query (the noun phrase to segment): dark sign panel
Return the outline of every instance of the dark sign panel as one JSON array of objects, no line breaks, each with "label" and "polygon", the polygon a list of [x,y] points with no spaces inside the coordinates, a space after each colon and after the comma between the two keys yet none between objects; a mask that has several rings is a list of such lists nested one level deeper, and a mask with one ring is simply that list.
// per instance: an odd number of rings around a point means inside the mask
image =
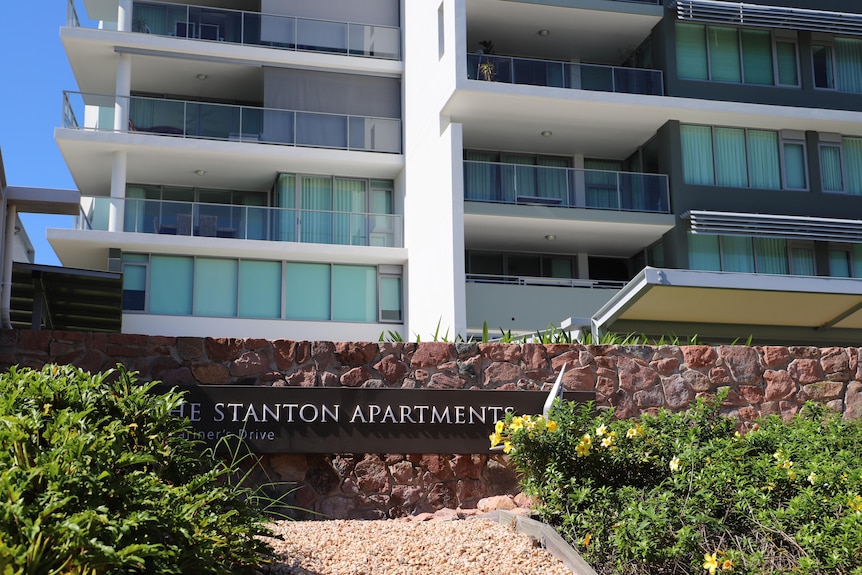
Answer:
[{"label": "dark sign panel", "polygon": [[[268,387],[231,386],[195,386],[184,389],[187,401],[178,414],[191,420],[195,437],[215,446],[222,437],[241,436],[253,451],[260,453],[332,453],[355,452],[378,453],[482,453],[489,449],[488,435],[493,431],[494,424],[508,412],[519,414],[541,414],[548,392],[524,391]],[[567,392],[564,398],[576,401],[587,401],[595,398],[592,392]]]}]

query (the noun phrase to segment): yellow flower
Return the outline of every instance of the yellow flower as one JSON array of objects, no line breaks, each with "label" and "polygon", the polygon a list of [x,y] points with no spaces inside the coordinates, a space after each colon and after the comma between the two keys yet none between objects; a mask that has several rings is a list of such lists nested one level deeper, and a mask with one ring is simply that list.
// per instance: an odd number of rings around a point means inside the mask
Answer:
[{"label": "yellow flower", "polygon": [[858,513],[862,512],[862,496],[856,495],[850,500],[848,504],[850,508]]},{"label": "yellow flower", "polygon": [[495,425],[495,432],[498,434],[502,434],[505,428],[505,422],[501,420],[498,420]]},{"label": "yellow flower", "polygon": [[546,427],[549,432],[554,432],[557,430],[558,426],[556,422],[550,419],[547,423]]},{"label": "yellow flower", "polygon": [[589,456],[590,452],[590,444],[585,444],[582,440],[576,447],[576,453],[578,457],[584,457]]},{"label": "yellow flower", "polygon": [[639,424],[627,430],[626,435],[627,439],[633,439],[642,435],[642,428]]},{"label": "yellow flower", "polygon": [[519,416],[515,416],[517,417],[514,417],[510,425],[512,432],[515,432],[519,430],[523,427],[523,418]]},{"label": "yellow flower", "polygon": [[504,450],[503,448],[504,453],[508,454],[509,453],[513,450],[513,446],[511,442],[509,441],[505,441],[504,444]]},{"label": "yellow flower", "polygon": [[499,433],[495,432],[490,435],[489,436],[490,443],[492,448],[497,446],[503,439],[503,438]]},{"label": "yellow flower", "polygon": [[585,434],[581,439],[581,443],[583,443],[589,447],[592,445],[592,440],[590,435],[589,434]]},{"label": "yellow flower", "polygon": [[782,468],[787,469],[793,466],[793,462],[789,460],[785,460],[785,461],[781,463],[779,467]]},{"label": "yellow flower", "polygon": [[706,553],[708,554],[704,554],[704,559],[703,568],[709,571],[710,575],[714,575],[719,566],[716,555],[716,553],[710,554]]},{"label": "yellow flower", "polygon": [[596,430],[596,434],[599,438],[607,433],[607,429],[606,425],[602,424]]},{"label": "yellow flower", "polygon": [[611,447],[614,445],[615,437],[614,433],[605,437],[604,438],[601,443],[601,446],[606,448]]},{"label": "yellow flower", "polygon": [[794,469],[788,469],[787,472],[789,479],[794,480],[796,479],[797,475]]},{"label": "yellow flower", "polygon": [[809,482],[813,485],[815,484],[817,476],[814,472],[811,472],[807,478]]},{"label": "yellow flower", "polygon": [[733,569],[734,565],[733,561],[731,559],[727,559],[722,562],[721,566],[721,570],[724,571],[730,571]]},{"label": "yellow flower", "polygon": [[584,547],[588,547],[590,544],[592,538],[591,533],[588,532],[583,539],[583,543]]},{"label": "yellow flower", "polygon": [[680,469],[681,461],[678,457],[674,457],[669,463],[669,467],[672,472],[675,472]]},{"label": "yellow flower", "polygon": [[777,450],[773,455],[773,456],[776,460],[780,460],[784,458],[784,455],[782,451],[781,450]]}]

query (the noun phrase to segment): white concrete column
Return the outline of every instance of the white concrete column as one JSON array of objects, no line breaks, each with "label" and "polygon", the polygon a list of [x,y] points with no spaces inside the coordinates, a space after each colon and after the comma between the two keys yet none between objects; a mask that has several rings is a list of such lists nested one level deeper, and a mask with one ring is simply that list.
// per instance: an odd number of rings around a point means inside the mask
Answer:
[{"label": "white concrete column", "polygon": [[0,281],[0,320],[3,328],[11,328],[11,293],[13,262],[13,257],[15,241],[14,239],[17,216],[17,207],[13,204],[7,204],[6,208],[5,231],[5,236],[3,248],[2,269],[2,281]]},{"label": "white concrete column", "polygon": [[132,31],[132,15],[133,11],[132,0],[119,0],[118,11],[117,30],[123,32]]},{"label": "white concrete column", "polygon": [[114,126],[114,131],[127,131],[129,128],[129,114],[131,83],[131,55],[127,54],[119,54],[118,57],[116,84],[115,92],[116,96],[115,103]]},{"label": "white concrete column", "polygon": [[585,252],[578,252],[576,260],[577,264],[577,278],[582,279],[590,279],[589,269],[589,265],[588,258],[589,254]]},{"label": "white concrete column", "polygon": [[123,231],[124,217],[124,204],[126,184],[127,160],[127,153],[124,151],[113,152],[113,159],[111,175],[111,202],[109,212],[108,231]]}]

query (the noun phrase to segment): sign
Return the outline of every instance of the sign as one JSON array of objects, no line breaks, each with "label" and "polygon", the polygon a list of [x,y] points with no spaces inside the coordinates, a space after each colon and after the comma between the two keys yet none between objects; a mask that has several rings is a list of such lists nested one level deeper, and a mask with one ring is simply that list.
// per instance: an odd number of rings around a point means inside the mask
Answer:
[{"label": "sign", "polygon": [[[518,414],[540,414],[549,392],[531,391],[446,390],[418,389],[262,387],[237,386],[193,386],[179,389],[186,392],[186,403],[174,413],[189,418],[194,429],[191,437],[215,446],[221,438],[242,437],[253,451],[259,453],[482,453],[489,449],[489,436],[497,420],[504,418],[507,412]],[[565,399],[584,402],[595,398],[593,392],[566,392]]]}]

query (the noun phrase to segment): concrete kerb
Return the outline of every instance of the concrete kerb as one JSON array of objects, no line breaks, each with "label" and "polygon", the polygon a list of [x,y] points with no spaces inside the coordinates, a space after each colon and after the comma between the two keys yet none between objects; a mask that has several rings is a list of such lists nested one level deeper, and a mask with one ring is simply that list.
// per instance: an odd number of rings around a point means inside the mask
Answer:
[{"label": "concrete kerb", "polygon": [[518,532],[526,534],[535,540],[540,545],[560,560],[576,575],[598,575],[582,557],[577,550],[570,546],[559,534],[555,529],[545,523],[504,510],[498,510],[472,517],[472,519],[485,519],[512,526]]}]

